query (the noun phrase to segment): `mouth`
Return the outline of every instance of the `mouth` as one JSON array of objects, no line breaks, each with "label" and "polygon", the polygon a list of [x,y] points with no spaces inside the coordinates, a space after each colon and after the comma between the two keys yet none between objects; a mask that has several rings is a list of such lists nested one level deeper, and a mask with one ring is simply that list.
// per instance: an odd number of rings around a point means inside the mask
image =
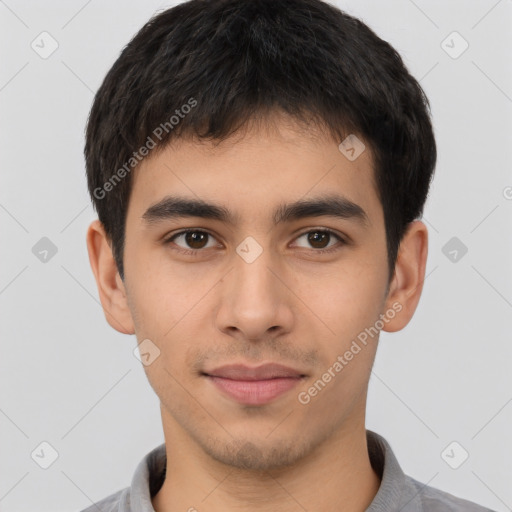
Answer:
[{"label": "mouth", "polygon": [[307,376],[298,370],[278,364],[266,364],[256,367],[251,367],[243,365],[227,365],[202,373],[213,385],[213,386],[224,395],[241,404],[248,405],[263,405],[269,403],[298,385]]}]

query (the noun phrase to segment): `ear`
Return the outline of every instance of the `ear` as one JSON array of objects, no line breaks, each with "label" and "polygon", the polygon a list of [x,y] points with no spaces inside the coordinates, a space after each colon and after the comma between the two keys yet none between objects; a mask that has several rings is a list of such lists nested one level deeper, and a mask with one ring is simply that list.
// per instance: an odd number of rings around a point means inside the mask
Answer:
[{"label": "ear", "polygon": [[103,225],[99,220],[95,220],[90,225],[88,229],[86,238],[90,264],[95,277],[101,302],[107,322],[115,329],[124,334],[135,334],[133,320],[128,305],[126,293],[124,284],[119,275],[112,251],[110,242],[105,232]]},{"label": "ear", "polygon": [[423,287],[428,249],[428,233],[426,225],[420,221],[413,221],[409,225],[400,245],[394,272],[385,304],[386,310],[394,309],[398,313],[384,325],[383,330],[389,332],[394,332],[402,329],[408,324],[414,313],[418,304]]}]

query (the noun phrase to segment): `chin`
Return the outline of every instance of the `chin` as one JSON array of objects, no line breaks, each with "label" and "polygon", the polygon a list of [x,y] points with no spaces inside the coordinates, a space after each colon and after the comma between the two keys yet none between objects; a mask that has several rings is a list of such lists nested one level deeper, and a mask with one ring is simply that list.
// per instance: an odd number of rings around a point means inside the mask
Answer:
[{"label": "chin", "polygon": [[281,440],[272,442],[264,440],[260,443],[254,442],[254,440],[241,439],[239,440],[231,440],[227,443],[223,445],[219,440],[209,440],[205,443],[201,443],[203,449],[211,458],[228,466],[240,469],[255,471],[262,471],[275,470],[288,467],[295,465],[297,461],[304,457],[308,451],[305,447],[290,439],[287,443]]}]

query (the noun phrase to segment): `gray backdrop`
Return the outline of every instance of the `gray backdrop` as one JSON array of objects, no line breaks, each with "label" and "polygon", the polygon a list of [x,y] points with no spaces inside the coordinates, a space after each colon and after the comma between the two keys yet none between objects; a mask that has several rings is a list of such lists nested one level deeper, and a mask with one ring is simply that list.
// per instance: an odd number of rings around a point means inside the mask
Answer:
[{"label": "gray backdrop", "polygon": [[[82,153],[84,124],[95,92],[124,45],[154,12],[173,4],[154,1],[89,0],[57,1],[1,0],[0,9],[1,66],[0,70],[1,146],[0,220],[2,231],[0,278],[1,342],[0,381],[0,511],[76,511],[128,484],[138,461],[163,439],[157,400],[147,382],[139,361],[132,355],[136,337],[120,335],[109,327],[103,316],[86,251],[85,230],[95,216],[87,196]],[[364,21],[397,48],[431,100],[439,153],[435,182],[423,217],[430,230],[429,257],[424,292],[414,319],[400,334],[382,334],[369,392],[367,427],[384,435],[392,445],[405,472],[419,480],[500,511],[512,510],[512,408],[510,319],[512,311],[512,143],[511,0],[427,0],[341,1],[336,4]]]}]

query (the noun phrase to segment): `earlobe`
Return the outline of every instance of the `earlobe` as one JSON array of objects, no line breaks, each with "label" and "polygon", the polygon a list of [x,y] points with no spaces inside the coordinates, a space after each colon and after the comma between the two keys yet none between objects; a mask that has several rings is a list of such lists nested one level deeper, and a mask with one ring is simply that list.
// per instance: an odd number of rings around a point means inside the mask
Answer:
[{"label": "earlobe", "polygon": [[394,332],[402,329],[408,324],[416,309],[422,292],[428,251],[428,229],[422,221],[413,221],[409,225],[400,245],[394,274],[385,305],[385,311],[392,309],[398,312],[395,316],[386,323],[383,330],[389,332]]},{"label": "earlobe", "polygon": [[123,283],[119,276],[116,264],[114,259],[109,241],[102,224],[99,220],[95,220],[89,226],[86,239],[90,263],[96,281],[101,302],[107,322],[115,329],[124,334],[134,334],[135,332],[132,317],[128,305],[125,288]]}]

